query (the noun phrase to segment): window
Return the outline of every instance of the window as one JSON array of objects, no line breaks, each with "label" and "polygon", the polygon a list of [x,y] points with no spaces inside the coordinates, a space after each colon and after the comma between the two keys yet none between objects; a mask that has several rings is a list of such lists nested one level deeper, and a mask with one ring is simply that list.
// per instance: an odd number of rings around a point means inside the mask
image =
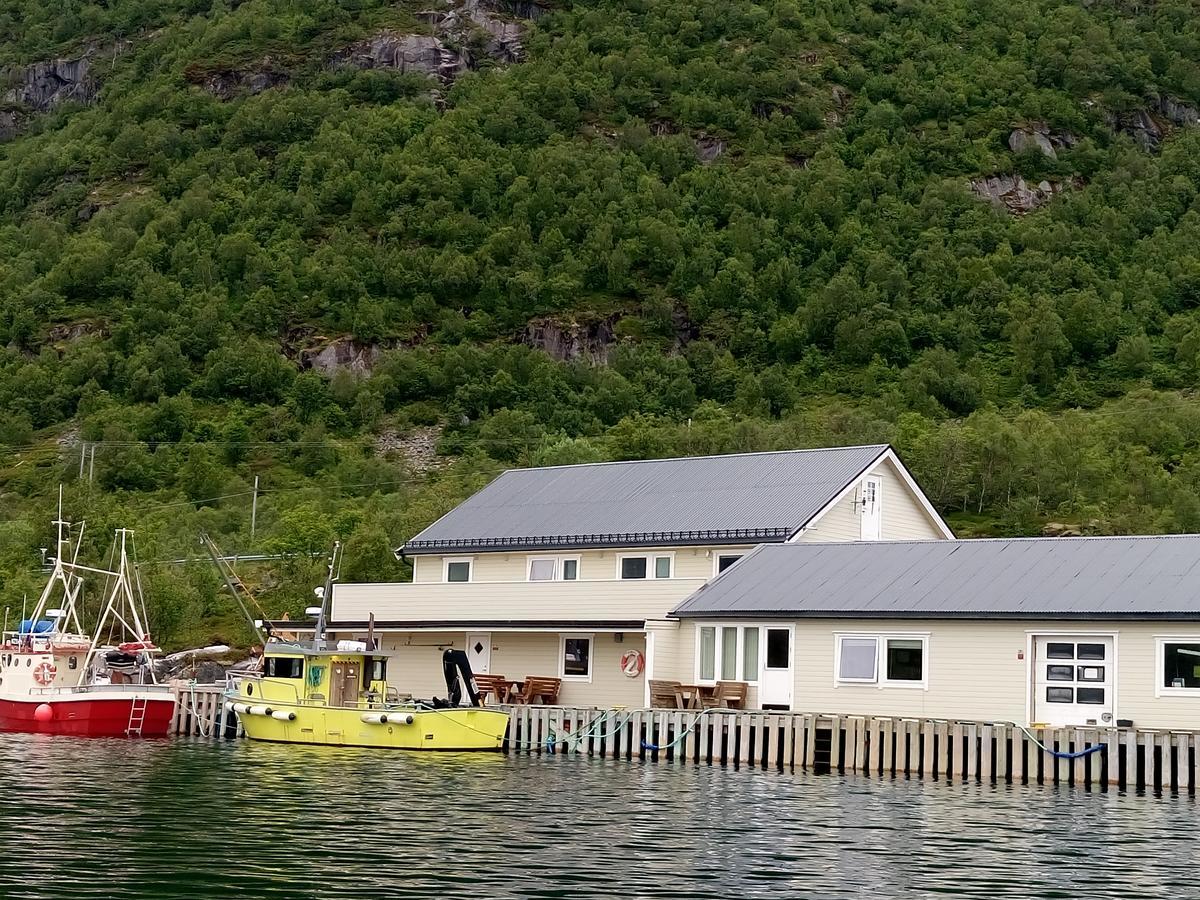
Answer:
[{"label": "window", "polygon": [[1103,705],[1105,702],[1105,692],[1103,688],[1096,688],[1078,687],[1076,690],[1076,701],[1080,704],[1092,704]]},{"label": "window", "polygon": [[459,583],[471,582],[472,578],[472,559],[445,559],[444,578],[444,582]]},{"label": "window", "polygon": [[618,577],[623,580],[654,578],[659,579],[671,578],[673,574],[673,554],[656,554],[652,555],[618,556]]},{"label": "window", "polygon": [[850,682],[872,682],[876,681],[877,646],[878,642],[876,638],[863,638],[847,637],[840,640],[838,674],[838,680]]},{"label": "window", "polygon": [[561,674],[564,679],[591,680],[591,654],[592,636],[563,636],[561,645],[562,669]]},{"label": "window", "polygon": [[68,658],[68,668],[71,670],[76,670],[78,666],[78,659],[75,655]]},{"label": "window", "polygon": [[1078,643],[1076,657],[1081,660],[1105,660],[1105,645],[1101,643]]},{"label": "window", "polygon": [[620,575],[621,579],[643,579],[647,577],[647,557],[626,557],[621,560],[621,566]]},{"label": "window", "polygon": [[758,680],[759,662],[758,656],[760,632],[758,628],[746,628],[743,634],[743,656],[741,681],[752,682]]},{"label": "window", "polygon": [[779,670],[790,668],[791,664],[790,653],[790,630],[781,628],[767,628],[767,641],[766,664],[767,668]]},{"label": "window", "polygon": [[887,644],[887,657],[886,678],[890,681],[902,681],[921,682],[923,677],[923,642],[919,639],[888,639]]},{"label": "window", "polygon": [[717,680],[759,682],[761,631],[760,626],[740,625],[705,625],[698,628],[696,677],[698,681],[711,683]]},{"label": "window", "polygon": [[1047,687],[1046,692],[1046,698],[1048,703],[1074,703],[1074,692],[1072,688],[1062,687]]},{"label": "window", "polygon": [[876,684],[880,687],[927,687],[927,673],[928,635],[880,635],[838,634],[835,638],[835,684]]},{"label": "window", "polygon": [[699,628],[698,676],[700,681],[715,681],[716,659],[716,627],[705,627]]},{"label": "window", "polygon": [[1157,687],[1159,692],[1178,693],[1200,691],[1200,637],[1189,639],[1159,639],[1158,644],[1159,671],[1160,675]]},{"label": "window", "polygon": [[298,679],[303,677],[303,658],[267,656],[265,660],[264,673],[266,677]]},{"label": "window", "polygon": [[371,682],[386,682],[387,657],[375,657],[367,659],[366,673],[367,671],[366,682],[369,687]]},{"label": "window", "polygon": [[743,554],[717,554],[715,562],[715,574],[719,574],[723,572],[741,559]]},{"label": "window", "polygon": [[1075,659],[1074,643],[1058,643],[1052,642],[1047,644],[1047,658],[1054,659]]},{"label": "window", "polygon": [[527,576],[529,581],[541,581],[578,580],[579,557],[530,557]]}]

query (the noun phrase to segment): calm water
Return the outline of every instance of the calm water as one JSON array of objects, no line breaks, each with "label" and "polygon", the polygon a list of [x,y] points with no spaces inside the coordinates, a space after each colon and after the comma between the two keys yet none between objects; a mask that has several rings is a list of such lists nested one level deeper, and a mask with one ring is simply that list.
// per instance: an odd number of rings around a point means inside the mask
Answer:
[{"label": "calm water", "polygon": [[508,758],[497,755],[423,755],[196,741],[113,742],[0,735],[0,896],[30,898],[142,898],[248,896],[301,898],[418,897],[921,897],[939,895],[991,897],[1200,897],[1200,813],[1192,800],[1080,793],[1039,787],[999,788],[622,763],[576,757]]}]

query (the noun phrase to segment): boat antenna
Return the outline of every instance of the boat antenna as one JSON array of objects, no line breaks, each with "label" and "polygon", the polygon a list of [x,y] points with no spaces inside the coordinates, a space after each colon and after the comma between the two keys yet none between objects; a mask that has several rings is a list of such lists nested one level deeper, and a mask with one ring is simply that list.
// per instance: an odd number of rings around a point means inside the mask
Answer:
[{"label": "boat antenna", "polygon": [[325,632],[327,624],[327,611],[331,606],[332,590],[334,583],[340,578],[340,567],[341,541],[335,541],[329,559],[325,584],[321,591],[321,603],[315,628],[314,641],[314,649],[323,651],[325,643]]}]

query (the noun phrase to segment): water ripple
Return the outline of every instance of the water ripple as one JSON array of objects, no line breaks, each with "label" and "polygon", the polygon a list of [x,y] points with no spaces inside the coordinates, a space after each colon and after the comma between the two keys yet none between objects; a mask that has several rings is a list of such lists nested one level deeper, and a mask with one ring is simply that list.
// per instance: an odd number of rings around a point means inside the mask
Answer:
[{"label": "water ripple", "polygon": [[754,772],[580,758],[396,753],[200,741],[92,741],[0,734],[0,896],[29,899],[246,897],[323,899],[372,897],[573,898],[942,897],[1152,897],[1189,895],[1200,847],[1194,802],[1026,786],[976,785]]}]

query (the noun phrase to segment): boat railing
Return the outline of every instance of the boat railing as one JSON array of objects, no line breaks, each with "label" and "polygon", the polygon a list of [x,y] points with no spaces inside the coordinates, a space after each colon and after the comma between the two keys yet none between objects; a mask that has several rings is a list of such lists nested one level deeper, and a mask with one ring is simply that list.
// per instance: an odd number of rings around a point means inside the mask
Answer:
[{"label": "boat railing", "polygon": [[169,685],[151,683],[143,684],[117,684],[75,685],[39,687],[32,687],[28,689],[29,694],[37,696],[58,696],[71,694],[101,692],[106,693],[171,692]]}]

